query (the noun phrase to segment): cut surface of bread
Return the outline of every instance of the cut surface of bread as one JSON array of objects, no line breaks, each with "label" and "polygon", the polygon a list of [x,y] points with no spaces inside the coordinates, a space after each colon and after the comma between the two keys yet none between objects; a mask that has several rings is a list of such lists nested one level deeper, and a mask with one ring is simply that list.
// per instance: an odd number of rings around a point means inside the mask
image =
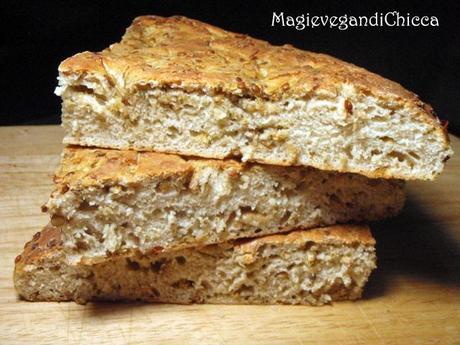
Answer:
[{"label": "cut surface of bread", "polygon": [[351,300],[359,298],[371,272],[376,266],[375,242],[367,226],[347,225],[294,232],[195,248],[188,248],[144,256],[133,253],[127,256],[106,257],[104,261],[95,263],[76,263],[67,257],[63,248],[60,228],[50,226],[36,234],[31,242],[27,243],[23,252],[16,259],[14,278],[16,290],[21,297],[30,301],[67,301],[72,300],[82,303],[93,300],[119,300],[176,303],[259,304],[304,304],[319,305],[341,300]]},{"label": "cut surface of bread", "polygon": [[152,251],[224,242],[232,239],[254,237],[297,229],[351,222],[365,222],[392,216],[398,213],[404,202],[404,183],[397,180],[370,179],[357,174],[328,172],[306,167],[286,167],[192,158],[160,153],[69,147],[64,150],[61,163],[55,175],[56,189],[43,209],[50,214],[52,224],[63,229],[65,247],[74,255],[75,259],[105,257],[107,253],[120,254],[127,250],[136,249],[145,254]]},{"label": "cut surface of bread", "polygon": [[84,52],[65,60],[59,67],[59,86],[55,92],[62,97],[62,120],[65,131],[64,143],[90,146],[157,151],[214,158],[240,157],[244,160],[277,165],[304,165],[326,170],[360,173],[369,177],[408,179],[431,179],[442,171],[445,162],[452,153],[446,132],[430,107],[400,85],[363,69],[329,56],[300,50],[288,45],[276,46],[244,35],[232,33],[195,20],[182,17],[143,16],[135,19],[119,43],[114,44],[100,53]]}]

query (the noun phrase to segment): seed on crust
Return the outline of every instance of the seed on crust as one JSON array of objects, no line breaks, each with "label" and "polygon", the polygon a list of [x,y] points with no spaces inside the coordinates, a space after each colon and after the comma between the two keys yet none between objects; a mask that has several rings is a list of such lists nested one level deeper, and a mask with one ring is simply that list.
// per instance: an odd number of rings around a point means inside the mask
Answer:
[{"label": "seed on crust", "polygon": [[58,216],[54,215],[51,219],[51,221],[52,225],[56,226],[60,226],[64,225],[65,221],[65,218],[61,216]]},{"label": "seed on crust", "polygon": [[346,111],[347,111],[348,114],[352,114],[353,112],[353,105],[347,98],[344,102],[344,106]]},{"label": "seed on crust", "polygon": [[52,239],[48,241],[47,245],[50,249],[51,248],[57,244],[57,243],[56,239]]}]

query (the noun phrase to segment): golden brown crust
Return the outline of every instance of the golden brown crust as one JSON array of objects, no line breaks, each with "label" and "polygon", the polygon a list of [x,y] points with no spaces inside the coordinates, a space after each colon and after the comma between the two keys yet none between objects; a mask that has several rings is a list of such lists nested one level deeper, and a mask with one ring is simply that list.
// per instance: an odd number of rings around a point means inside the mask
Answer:
[{"label": "golden brown crust", "polygon": [[[157,177],[166,178],[178,178],[191,175],[200,167],[214,167],[218,169],[231,169],[235,175],[255,164],[251,163],[244,163],[229,159],[223,160],[188,156],[186,157],[175,154],[167,154],[148,151],[121,150],[73,146],[64,147],[60,164],[54,176],[54,182],[58,185],[58,189],[66,191],[69,186],[82,188],[90,186],[100,186],[108,183],[116,184],[122,182],[123,184],[140,182],[147,178]],[[272,168],[286,171],[284,167],[273,164]],[[306,167],[303,169],[315,169]]]},{"label": "golden brown crust", "polygon": [[[174,154],[167,154],[145,151],[121,150],[69,146],[63,149],[61,161],[53,179],[57,186],[57,190],[64,193],[70,188],[85,188],[89,186],[97,186],[135,183],[140,182],[147,178],[152,178],[156,177],[177,179],[192,176],[196,169],[203,167],[213,167],[230,171],[230,176],[237,176],[242,171],[251,167],[254,163],[243,163],[230,159],[220,160],[196,157],[185,157]],[[286,172],[288,168],[272,164],[273,171]],[[352,174],[345,171],[334,172],[330,174],[337,174],[337,178]],[[377,172],[369,176],[374,178],[391,177]],[[400,180],[389,180],[388,183],[400,184]],[[315,170],[315,168],[302,168]]]},{"label": "golden brown crust", "polygon": [[254,239],[244,240],[236,240],[235,243],[240,243],[241,250],[245,252],[252,253],[256,251],[260,246],[268,244],[280,245],[281,244],[291,244],[301,245],[308,242],[313,242],[319,244],[352,244],[354,243],[366,245],[375,245],[375,239],[373,238],[369,228],[367,225],[335,225],[332,226],[307,230],[295,230],[287,233],[270,235]]},{"label": "golden brown crust", "polygon": [[391,94],[397,97],[417,102],[417,97],[396,83],[383,78],[358,67],[329,56],[300,50],[289,45],[273,46],[266,42],[241,34],[234,33],[194,20],[179,16],[165,18],[157,16],[143,16],[135,19],[120,43],[114,44],[100,53],[85,52],[69,58],[62,63],[59,69],[63,74],[84,73],[104,73],[110,79],[111,70],[119,72],[123,75],[126,86],[153,83],[158,86],[179,86],[186,89],[203,90],[212,90],[231,94],[272,99],[291,97],[303,97],[317,89],[335,91],[337,84],[351,83],[367,92],[382,94]]},{"label": "golden brown crust", "polygon": [[16,270],[24,265],[32,263],[36,263],[51,253],[61,248],[63,243],[61,239],[61,229],[50,224],[48,224],[40,231],[34,234],[32,240],[28,242],[24,245],[24,249],[22,253],[15,258]]},{"label": "golden brown crust", "polygon": [[67,188],[71,185],[81,187],[97,185],[102,185],[108,182],[119,183],[136,183],[147,177],[177,178],[191,174],[198,165],[215,166],[223,169],[230,168],[236,171],[243,168],[244,164],[231,160],[218,160],[194,158],[187,160],[177,155],[152,152],[140,152],[129,150],[116,150],[96,148],[86,148],[74,146],[64,148],[61,163],[55,175],[55,183],[62,188]]}]

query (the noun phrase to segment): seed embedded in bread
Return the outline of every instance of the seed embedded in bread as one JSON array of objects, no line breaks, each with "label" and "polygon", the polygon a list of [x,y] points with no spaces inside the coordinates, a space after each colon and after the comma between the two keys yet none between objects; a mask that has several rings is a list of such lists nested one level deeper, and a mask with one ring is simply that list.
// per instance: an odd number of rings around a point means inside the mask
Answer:
[{"label": "seed embedded in bread", "polygon": [[371,177],[407,179],[432,179],[442,171],[445,162],[452,153],[447,134],[430,106],[420,101],[417,96],[395,83],[363,69],[326,55],[303,51],[288,45],[276,46],[239,34],[231,33],[204,23],[182,17],[143,16],[135,19],[121,41],[99,53],[83,52],[64,61],[59,68],[59,86],[56,93],[62,97],[62,120],[65,131],[64,143],[111,148],[149,150],[213,158],[241,157],[243,161],[280,165],[304,165],[326,170],[358,173]]}]

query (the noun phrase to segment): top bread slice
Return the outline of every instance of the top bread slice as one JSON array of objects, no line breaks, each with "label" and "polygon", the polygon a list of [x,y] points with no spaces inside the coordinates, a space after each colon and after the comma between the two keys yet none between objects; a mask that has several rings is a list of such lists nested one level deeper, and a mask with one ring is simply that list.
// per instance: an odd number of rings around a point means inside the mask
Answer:
[{"label": "top bread slice", "polygon": [[59,86],[55,92],[62,97],[62,120],[66,133],[64,143],[99,147],[147,150],[213,158],[240,157],[244,160],[284,166],[299,165],[312,166],[320,169],[359,173],[373,178],[430,179],[442,171],[445,162],[451,154],[447,133],[429,106],[398,84],[363,69],[329,56],[300,50],[288,45],[277,46],[240,34],[232,33],[198,21],[182,17],[143,16],[135,19],[119,43],[114,44],[100,53],[84,52],[67,59],[59,67]]}]

